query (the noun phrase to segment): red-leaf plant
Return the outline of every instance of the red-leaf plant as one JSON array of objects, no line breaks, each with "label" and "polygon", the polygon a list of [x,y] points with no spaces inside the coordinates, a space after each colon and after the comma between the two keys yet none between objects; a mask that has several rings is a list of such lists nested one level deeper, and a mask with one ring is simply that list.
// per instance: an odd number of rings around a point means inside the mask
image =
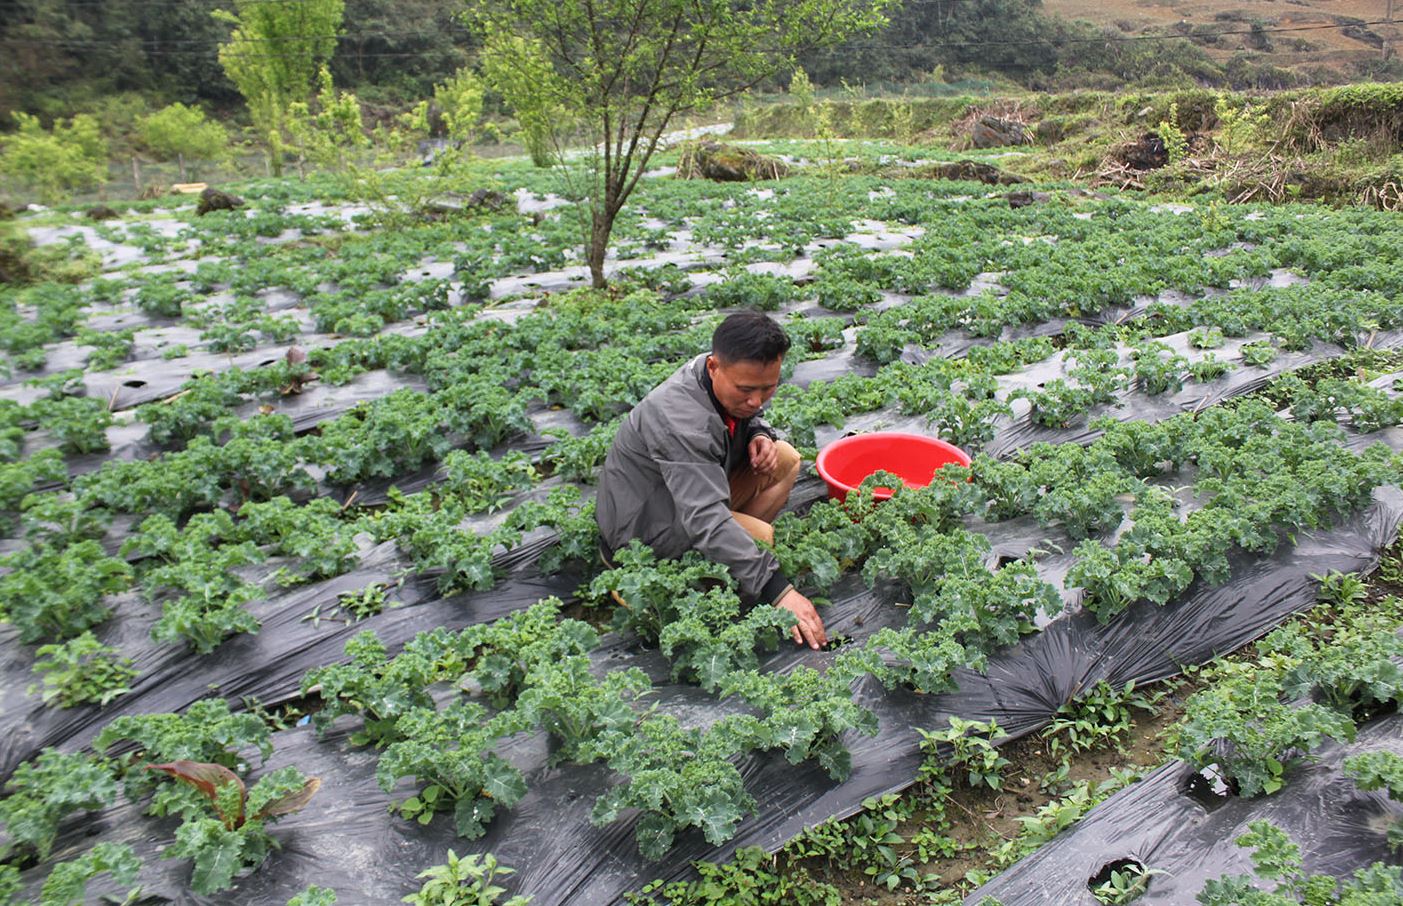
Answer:
[{"label": "red-leaf plant", "polygon": [[279,843],[265,829],[265,822],[302,809],[321,785],[318,778],[308,778],[289,765],[266,774],[249,791],[236,773],[221,764],[179,760],[166,763],[146,765],[149,770],[159,771],[193,787],[210,801],[214,817],[186,814],[172,844],[163,851],[164,858],[191,858],[193,866],[190,883],[195,892],[208,896],[233,888],[237,876],[259,866]]},{"label": "red-leaf plant", "polygon": [[319,778],[306,778],[300,787],[276,796],[261,804],[252,816],[246,816],[245,810],[250,795],[242,779],[234,772],[220,764],[178,760],[161,764],[147,764],[148,769],[163,772],[194,787],[209,799],[216,814],[227,830],[235,830],[243,826],[248,819],[261,821],[293,813],[304,807],[318,790],[321,782]]}]

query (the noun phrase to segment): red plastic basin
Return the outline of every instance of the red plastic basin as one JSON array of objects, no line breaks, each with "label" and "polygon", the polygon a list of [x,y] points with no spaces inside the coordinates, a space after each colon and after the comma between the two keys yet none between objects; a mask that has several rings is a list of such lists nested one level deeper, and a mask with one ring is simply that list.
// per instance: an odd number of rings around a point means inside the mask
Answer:
[{"label": "red plastic basin", "polygon": [[[816,462],[817,469],[827,486],[830,499],[842,500],[860,485],[863,480],[877,471],[884,470],[900,476],[907,487],[918,488],[927,486],[941,467],[951,464],[968,467],[972,460],[963,450],[947,442],[927,436],[898,432],[874,432],[841,438],[819,452]],[[891,489],[877,488],[874,494],[875,499],[889,499],[892,493]]]}]

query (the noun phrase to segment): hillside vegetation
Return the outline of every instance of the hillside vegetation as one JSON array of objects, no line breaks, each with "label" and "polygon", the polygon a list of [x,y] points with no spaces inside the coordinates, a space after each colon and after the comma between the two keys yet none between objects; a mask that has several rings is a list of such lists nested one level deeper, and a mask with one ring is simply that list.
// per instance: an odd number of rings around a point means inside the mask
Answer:
[{"label": "hillside vegetation", "polygon": [[1309,199],[1397,208],[1403,175],[1398,143],[1403,135],[1403,83],[1372,83],[1349,86],[1251,93],[1190,89],[1162,92],[1086,92],[974,95],[781,102],[742,110],[736,120],[736,136],[886,138],[967,152],[981,123],[1000,122],[1022,140],[1006,147],[998,158],[999,167],[1022,178],[1087,181],[1092,184],[1221,197],[1227,201]]}]

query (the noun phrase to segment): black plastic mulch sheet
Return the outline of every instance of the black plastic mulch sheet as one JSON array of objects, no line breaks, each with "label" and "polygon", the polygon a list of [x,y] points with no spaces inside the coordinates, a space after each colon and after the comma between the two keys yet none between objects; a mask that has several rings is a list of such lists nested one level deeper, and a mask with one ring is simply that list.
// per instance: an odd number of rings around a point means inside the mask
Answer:
[{"label": "black plastic mulch sheet", "polygon": [[[542,734],[514,738],[501,751],[525,772],[529,793],[516,807],[500,814],[480,841],[456,839],[443,818],[424,828],[390,815],[386,805],[411,793],[408,784],[388,796],[374,784],[375,752],[348,747],[343,736],[356,725],[349,720],[324,742],[304,727],[275,734],[276,753],[267,767],[293,764],[324,782],[308,809],[284,819],[273,830],[284,847],[232,891],[206,899],[188,892],[189,864],[156,858],[173,837],[174,822],[138,817],[130,805],[72,821],[53,858],[69,858],[93,844],[90,834],[131,843],[145,863],[141,880],[157,902],[279,904],[311,883],[334,888],[341,904],[390,904],[418,886],[414,874],[445,859],[447,850],[491,852],[517,871],[510,886],[538,904],[610,904],[653,878],[685,879],[694,859],[720,860],[742,845],[777,849],[808,826],[856,812],[865,798],[902,789],[913,781],[920,758],[916,727],[940,727],[951,714],[997,722],[1015,737],[1042,727],[1059,706],[1096,681],[1151,683],[1247,643],[1316,601],[1314,574],[1371,569],[1403,520],[1403,492],[1383,487],[1364,510],[1329,531],[1304,532],[1269,558],[1235,557],[1232,580],[1217,589],[1194,586],[1169,606],[1138,605],[1103,626],[1090,613],[1071,612],[990,659],[985,675],[961,670],[958,692],[935,696],[886,692],[869,678],[855,690],[855,697],[878,713],[880,735],[850,739],[854,769],[846,782],[835,783],[813,765],[791,766],[780,756],[751,756],[741,764],[748,790],[760,806],[725,847],[710,847],[696,831],[685,832],[662,861],[649,863],[637,853],[631,818],[597,829],[588,820],[595,799],[614,781],[602,766],[547,766],[547,740]],[[657,682],[653,701],[688,724],[706,724],[733,708],[692,687],[671,684],[661,656],[611,636],[595,655],[601,669],[639,665]],[[904,624],[899,589],[882,585],[870,591],[850,576],[837,589],[825,618],[830,631],[861,641],[883,626]],[[994,556],[1016,556],[1049,536],[1030,521],[1002,525]],[[823,668],[835,655],[786,647],[766,660],[767,669],[784,670],[802,662]],[[282,650],[257,663],[276,664],[280,655],[309,666],[334,660],[341,635],[313,656]],[[442,610],[417,608],[413,628],[393,630],[397,641],[444,618]],[[180,705],[152,694],[122,710],[148,711]],[[230,682],[238,676],[235,658],[222,650],[212,658],[224,665]],[[1067,568],[1059,557],[1039,562],[1049,578]],[[535,590],[503,588],[517,609]],[[41,882],[40,871],[25,876],[33,886]],[[203,686],[178,682],[189,695]],[[473,597],[489,603],[494,593]]]},{"label": "black plastic mulch sheet", "polygon": [[[341,594],[357,592],[373,584],[395,584],[407,565],[395,558],[392,542],[375,548],[358,569],[326,581],[299,587],[246,606],[264,624],[258,633],[233,636],[208,655],[197,655],[186,646],[154,642],[149,631],[160,615],[160,604],[148,604],[138,591],[118,598],[115,616],[94,633],[132,659],[140,674],[131,691],[102,710],[92,705],[67,710],[44,706],[37,695],[25,694],[33,681],[34,648],[19,644],[13,626],[0,626],[0,776],[8,777],[15,767],[49,745],[70,752],[88,744],[107,722],[119,715],[176,712],[205,697],[220,694],[237,707],[245,695],[269,704],[295,699],[303,674],[316,667],[342,661],[345,643],[358,632],[374,630],[391,650],[397,650],[417,633],[441,626],[453,628],[494,620],[528,607],[547,595],[570,596],[580,581],[577,575],[544,576],[520,564],[538,555],[543,542],[537,540],[497,556],[495,562],[505,570],[517,566],[517,572],[491,591],[444,597],[437,590],[434,572],[409,577],[386,596],[398,605],[359,623],[337,622],[336,602]],[[278,563],[261,564],[262,572],[271,573]],[[316,622],[308,617],[318,610],[324,617]]]},{"label": "black plastic mulch sheet", "polygon": [[[1007,906],[1096,905],[1087,885],[1108,864],[1130,859],[1155,873],[1137,904],[1192,904],[1206,881],[1230,875],[1252,875],[1251,850],[1232,843],[1253,821],[1268,820],[1282,828],[1300,846],[1305,872],[1345,877],[1376,861],[1397,864],[1385,838],[1388,825],[1399,817],[1399,808],[1383,791],[1363,792],[1340,770],[1345,757],[1381,749],[1403,756],[1403,715],[1393,715],[1364,724],[1353,744],[1328,743],[1314,753],[1314,760],[1296,765],[1288,773],[1285,788],[1270,796],[1255,799],[1196,797],[1185,790],[1195,771],[1183,762],[1172,762],[1098,806],[1073,828],[972,893],[964,902],[973,906],[988,896]],[[1259,879],[1257,887],[1270,890],[1275,882]]]},{"label": "black plastic mulch sheet", "polygon": [[[950,715],[996,721],[1014,737],[1040,729],[1063,702],[1098,681],[1149,683],[1242,646],[1315,601],[1314,574],[1371,569],[1403,520],[1403,492],[1381,488],[1370,507],[1329,531],[1306,532],[1268,558],[1235,557],[1232,581],[1218,589],[1195,586],[1169,607],[1142,605],[1101,626],[1092,615],[1073,611],[990,659],[986,673],[960,671],[956,693],[934,696],[886,691],[869,678],[853,694],[880,717],[880,735],[850,739],[854,772],[840,785],[812,765],[792,766],[778,756],[750,756],[740,767],[759,808],[726,846],[712,848],[697,832],[684,833],[662,861],[650,864],[638,854],[630,818],[600,829],[588,822],[594,800],[616,780],[601,765],[549,767],[545,735],[519,736],[503,744],[502,753],[525,771],[530,792],[516,807],[499,815],[481,841],[455,839],[444,817],[425,827],[389,815],[387,805],[411,794],[408,784],[388,795],[374,781],[377,752],[348,746],[349,720],[323,741],[304,726],[275,734],[276,753],[262,770],[292,763],[324,783],[309,807],[273,826],[283,848],[231,891],[204,898],[189,892],[190,865],[159,856],[174,838],[175,821],[143,817],[132,804],[70,819],[50,861],[24,875],[33,894],[54,861],[76,857],[98,838],[130,843],[145,862],[141,879],[149,902],[281,904],[309,884],[334,888],[341,904],[392,904],[419,885],[415,874],[446,859],[446,852],[491,852],[518,871],[509,886],[543,904],[607,904],[652,879],[687,878],[693,859],[721,860],[742,845],[777,849],[809,825],[858,811],[866,798],[904,788],[913,781],[920,758],[916,727],[941,727]],[[398,579],[407,565],[388,544],[367,552],[357,571],[280,593],[249,607],[265,624],[258,635],[233,638],[207,657],[151,642],[148,632],[159,611],[135,594],[123,596],[99,636],[135,659],[141,674],[134,691],[107,709],[48,710],[23,691],[32,679],[33,652],[16,642],[10,626],[0,632],[0,777],[50,744],[68,752],[82,747],[115,715],[180,711],[199,698],[256,696],[270,706],[292,699],[306,670],[341,660],[343,645],[354,633],[373,628],[392,652],[421,630],[490,621],[522,609],[547,595],[570,596],[579,577],[537,575],[531,567],[539,540],[499,557],[510,577],[488,592],[442,599],[431,574],[407,578],[393,596],[406,605],[357,624],[313,625],[306,616],[334,604],[339,594]],[[1284,354],[1265,369],[1238,369],[1219,381],[1154,398],[1129,393],[1110,413],[1156,421],[1251,390],[1287,369],[1337,356],[1340,350],[1322,344],[1304,354]],[[672,681],[663,658],[610,635],[596,655],[600,670],[639,666],[655,680],[654,702],[689,725],[706,725],[736,706]],[[905,625],[902,589],[884,585],[870,591],[851,575],[840,584],[824,617],[830,631],[863,642],[881,627]],[[404,385],[400,379],[377,373],[346,388],[316,388],[278,405],[303,429],[355,402]],[[143,361],[141,377],[89,375],[120,409],[175,392],[190,363]],[[985,527],[997,558],[1018,558],[1033,548],[1071,550],[1070,540],[1028,518]],[[1096,435],[1083,424],[1059,431],[1033,426],[1020,414],[1001,422],[985,452],[1006,457],[1036,440],[1086,442]],[[795,384],[873,368],[869,364],[842,355],[797,366]],[[766,660],[765,669],[784,670],[801,663],[823,668],[834,656],[787,647]],[[1004,392],[1063,375],[1059,357],[1001,380]],[[818,442],[894,420],[890,411],[853,417],[842,430],[819,430]],[[1073,559],[1066,553],[1038,559],[1042,577],[1058,585]],[[807,478],[790,501],[797,506],[822,493],[821,486]],[[395,483],[409,491],[431,482],[435,469]],[[248,367],[277,360],[281,351],[249,353]],[[966,348],[980,341],[952,333],[951,347]],[[359,488],[362,500],[383,496],[383,486]],[[1180,334],[1170,344],[1193,359]],[[925,419],[896,416],[921,431]],[[536,421],[571,419],[536,411]],[[1110,320],[1134,316],[1128,309],[1106,314]],[[1401,337],[1381,337],[1375,345],[1397,345]],[[265,579],[277,564],[269,562],[255,578]],[[1386,435],[1399,448],[1403,431]]]},{"label": "black plastic mulch sheet", "polygon": [[[305,434],[323,422],[336,418],[364,403],[374,402],[398,390],[409,389],[424,392],[427,383],[419,376],[392,374],[384,370],[372,370],[359,375],[351,382],[342,386],[314,383],[302,393],[244,403],[228,411],[230,416],[249,418],[264,412],[288,416],[296,434]],[[65,460],[70,477],[97,471],[109,462],[151,459],[169,451],[147,440],[149,424],[133,420],[108,427],[106,432],[110,449],[105,452],[67,456]],[[24,455],[29,457],[44,447],[58,446],[58,441],[42,430],[35,430],[26,439]],[[44,487],[58,487],[57,482]]]},{"label": "black plastic mulch sheet", "polygon": [[[1037,442],[1088,444],[1103,433],[1089,426],[1098,417],[1109,416],[1121,421],[1157,422],[1186,413],[1193,413],[1260,389],[1288,372],[1339,358],[1345,351],[1341,346],[1317,341],[1304,351],[1282,351],[1265,366],[1237,366],[1222,377],[1206,383],[1187,381],[1176,391],[1150,396],[1132,387],[1119,393],[1114,403],[1097,407],[1062,428],[1045,427],[1028,418],[1030,403],[1021,399],[1012,402],[1013,415],[993,419],[993,436],[974,450],[1000,459],[1013,456]],[[851,415],[840,428],[822,424],[815,429],[816,443],[821,448],[845,435],[876,430],[898,430],[930,434],[925,416],[904,414],[890,408]],[[853,373],[871,376],[877,372],[870,362],[845,349],[828,357],[797,364],[791,381],[801,387]],[[998,399],[1005,400],[1015,390],[1039,390],[1053,379],[1066,379],[1068,363],[1063,352],[1008,375],[998,376]],[[1194,363],[1210,353],[1231,364],[1243,344],[1270,339],[1268,334],[1260,333],[1227,341],[1222,348],[1204,351],[1190,347],[1186,331],[1158,338],[1175,353]],[[916,365],[981,344],[963,331],[954,331],[925,348],[910,347],[901,358]],[[1389,350],[1403,345],[1403,331],[1386,331],[1365,339],[1371,348]],[[1121,347],[1120,365],[1132,363],[1128,347]]]},{"label": "black plastic mulch sheet", "polygon": [[[1101,434],[1089,428],[1089,422],[1104,414],[1122,420],[1157,422],[1177,415],[1194,412],[1258,390],[1288,372],[1338,358],[1344,350],[1332,344],[1316,342],[1304,351],[1282,351],[1266,366],[1239,365],[1217,380],[1205,383],[1186,382],[1180,390],[1151,396],[1132,390],[1122,393],[1114,405],[1096,408],[1085,417],[1076,419],[1070,428],[1058,429],[1041,426],[1024,416],[1030,405],[1025,401],[1014,401],[1014,418],[1003,417],[996,421],[997,433],[981,449],[995,458],[1006,458],[1037,442],[1063,443],[1073,441],[1085,444]],[[1038,389],[1049,380],[1065,377],[1063,353],[999,380],[1001,395],[1015,389]],[[1205,358],[1205,351],[1189,347],[1186,332],[1159,338],[1163,343],[1192,362]],[[1242,344],[1269,339],[1267,334],[1256,334],[1228,341],[1222,349],[1208,350],[1220,360],[1233,362]],[[1372,337],[1372,348],[1390,349],[1403,344],[1403,331],[1392,331]],[[1129,363],[1129,356],[1123,348],[1121,364]]]}]

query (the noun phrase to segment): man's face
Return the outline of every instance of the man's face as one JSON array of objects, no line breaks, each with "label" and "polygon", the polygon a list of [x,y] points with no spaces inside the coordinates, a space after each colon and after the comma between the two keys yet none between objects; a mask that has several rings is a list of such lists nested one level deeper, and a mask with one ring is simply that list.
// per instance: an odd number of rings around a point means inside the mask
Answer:
[{"label": "man's face", "polygon": [[775,393],[779,384],[782,361],[782,357],[768,363],[741,360],[727,363],[714,355],[708,355],[706,365],[713,384],[713,391],[721,405],[733,418],[742,419],[753,417]]}]

